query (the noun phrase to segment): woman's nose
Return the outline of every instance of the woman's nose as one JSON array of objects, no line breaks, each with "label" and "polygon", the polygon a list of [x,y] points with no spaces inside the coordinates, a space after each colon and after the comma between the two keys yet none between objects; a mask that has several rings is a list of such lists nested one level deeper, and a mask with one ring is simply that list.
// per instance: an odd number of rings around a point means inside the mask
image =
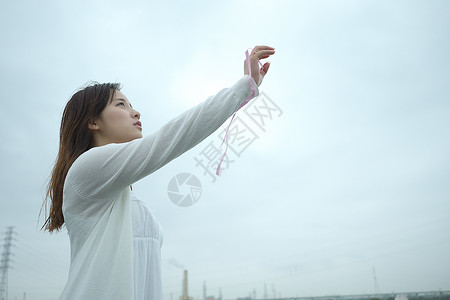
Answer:
[{"label": "woman's nose", "polygon": [[134,112],[134,117],[138,117],[136,118],[140,119],[140,113],[138,111],[134,110],[133,114]]}]

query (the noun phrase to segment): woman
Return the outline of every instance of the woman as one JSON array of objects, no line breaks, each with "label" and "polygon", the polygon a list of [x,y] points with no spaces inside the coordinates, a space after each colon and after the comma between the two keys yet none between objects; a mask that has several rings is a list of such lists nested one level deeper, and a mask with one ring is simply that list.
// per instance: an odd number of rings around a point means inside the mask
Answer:
[{"label": "woman", "polygon": [[198,144],[223,124],[251,94],[253,84],[254,96],[258,96],[258,88],[270,66],[268,62],[259,69],[259,60],[274,54],[274,48],[266,46],[256,46],[244,62],[244,76],[230,88],[226,88],[175,118],[153,134],[143,137],[139,112],[134,109],[117,84],[93,84],[75,93],[66,105],[61,122],[59,153],[48,188],[47,198],[51,201],[50,213],[43,227],[50,232],[60,229],[64,223],[70,236],[71,259],[68,281],[59,299],[85,300],[116,299],[162,300],[160,253],[162,242],[162,230],[150,209],[132,193],[130,185],[150,174]]}]

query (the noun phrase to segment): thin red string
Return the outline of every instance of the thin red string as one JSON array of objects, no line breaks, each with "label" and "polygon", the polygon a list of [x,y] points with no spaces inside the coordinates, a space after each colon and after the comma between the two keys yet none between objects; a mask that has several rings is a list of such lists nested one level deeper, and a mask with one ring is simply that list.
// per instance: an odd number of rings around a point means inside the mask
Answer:
[{"label": "thin red string", "polygon": [[[219,163],[216,171],[216,175],[220,176],[221,175],[221,171],[220,167],[226,154],[228,147],[228,132],[230,127],[237,112],[241,108],[245,105],[254,97],[255,93],[255,89],[252,80],[252,74],[249,55],[248,52],[248,48],[245,53],[246,55],[247,64],[249,73],[249,83],[251,91],[249,95],[246,99],[239,107],[234,113],[230,122],[226,130],[224,140],[223,139],[221,146],[219,147],[219,151],[220,149],[225,141],[226,141],[226,148],[224,153]],[[262,62],[258,61],[261,66],[262,69]]]}]

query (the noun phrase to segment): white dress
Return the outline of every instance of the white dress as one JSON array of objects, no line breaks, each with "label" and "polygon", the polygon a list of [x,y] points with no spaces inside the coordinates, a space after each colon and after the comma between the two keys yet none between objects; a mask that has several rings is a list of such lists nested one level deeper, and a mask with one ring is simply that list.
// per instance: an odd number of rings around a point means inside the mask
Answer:
[{"label": "white dress", "polygon": [[221,126],[240,106],[251,94],[249,80],[254,84],[256,97],[259,91],[252,77],[245,75],[231,87],[223,89],[203,102],[181,114],[153,133],[126,143],[114,143],[92,148],[80,155],[69,169],[64,185],[62,210],[65,224],[70,238],[71,256],[68,280],[59,300],[162,300],[161,261],[162,230],[152,211],[130,191],[130,185],[147,176],[198,144]]},{"label": "white dress", "polygon": [[138,199],[134,193],[131,193],[132,205],[132,218],[134,254],[133,258],[134,266],[134,296],[136,300],[146,300],[163,299],[162,294],[161,265],[161,249],[163,241],[163,233],[162,228],[155,216],[154,211],[147,206],[144,202]]}]

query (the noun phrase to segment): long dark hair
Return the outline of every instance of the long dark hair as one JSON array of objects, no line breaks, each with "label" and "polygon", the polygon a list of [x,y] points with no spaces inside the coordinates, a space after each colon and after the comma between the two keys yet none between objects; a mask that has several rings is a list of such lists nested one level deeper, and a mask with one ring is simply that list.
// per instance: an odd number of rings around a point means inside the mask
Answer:
[{"label": "long dark hair", "polygon": [[88,128],[88,124],[96,118],[98,118],[110,99],[114,97],[115,91],[120,90],[121,86],[119,83],[108,83],[100,84],[96,82],[89,82],[81,89],[75,93],[67,103],[64,110],[61,122],[59,152],[48,184],[46,196],[39,215],[40,215],[43,207],[47,213],[47,203],[50,202],[50,211],[46,220],[41,229],[48,230],[49,232],[58,231],[64,223],[64,219],[62,211],[63,195],[63,189],[65,180],[69,169],[77,158],[83,153],[93,147],[93,140],[91,132]]}]

